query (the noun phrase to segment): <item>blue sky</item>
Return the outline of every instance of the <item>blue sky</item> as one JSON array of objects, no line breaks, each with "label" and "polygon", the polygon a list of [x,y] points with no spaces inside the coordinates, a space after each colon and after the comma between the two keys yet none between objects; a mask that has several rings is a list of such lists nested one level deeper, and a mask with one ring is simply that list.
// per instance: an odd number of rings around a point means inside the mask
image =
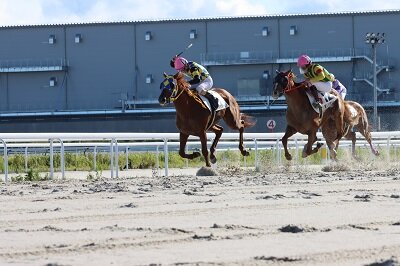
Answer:
[{"label": "blue sky", "polygon": [[306,0],[302,1],[288,0],[188,0],[74,0],[0,0],[0,25],[42,24],[61,23],[106,21],[123,21],[147,19],[178,18],[190,18],[224,16],[262,15],[269,14],[282,14],[351,11],[400,9],[400,0],[388,0],[384,1],[372,0]]}]

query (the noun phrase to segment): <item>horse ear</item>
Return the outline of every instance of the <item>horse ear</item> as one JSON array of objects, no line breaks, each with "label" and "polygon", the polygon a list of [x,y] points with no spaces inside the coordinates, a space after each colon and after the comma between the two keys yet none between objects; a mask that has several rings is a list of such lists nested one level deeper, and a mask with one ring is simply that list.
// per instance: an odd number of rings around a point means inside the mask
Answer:
[{"label": "horse ear", "polygon": [[167,78],[169,76],[164,72],[163,74],[164,78]]}]

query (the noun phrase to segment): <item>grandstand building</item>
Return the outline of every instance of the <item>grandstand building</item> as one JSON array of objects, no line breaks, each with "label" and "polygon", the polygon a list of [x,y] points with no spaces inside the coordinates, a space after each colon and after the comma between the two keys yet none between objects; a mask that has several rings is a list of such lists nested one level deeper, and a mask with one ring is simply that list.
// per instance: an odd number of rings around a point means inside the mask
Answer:
[{"label": "grandstand building", "polygon": [[380,117],[382,130],[400,130],[400,121],[397,114],[400,108],[400,36],[397,29],[400,24],[400,10],[389,11],[260,16],[165,20],[136,21],[112,23],[93,23],[50,25],[7,26],[0,29],[0,132],[175,132],[175,110],[171,107],[160,107],[157,101],[163,72],[174,73],[169,64],[169,59],[193,42],[192,48],[185,52],[184,56],[207,67],[213,77],[215,86],[225,88],[236,97],[243,111],[257,117],[258,125],[250,130],[256,132],[267,132],[266,121],[272,119],[277,121],[276,131],[284,131],[286,124],[284,115],[286,107],[284,98],[272,102],[271,96],[272,83],[276,70],[287,70],[291,68],[298,74],[295,61],[299,55],[305,53],[322,64],[348,88],[347,98],[361,103],[372,115],[373,97],[373,70],[371,45],[365,42],[366,32],[385,33],[385,42],[377,47],[377,73],[378,113]]}]

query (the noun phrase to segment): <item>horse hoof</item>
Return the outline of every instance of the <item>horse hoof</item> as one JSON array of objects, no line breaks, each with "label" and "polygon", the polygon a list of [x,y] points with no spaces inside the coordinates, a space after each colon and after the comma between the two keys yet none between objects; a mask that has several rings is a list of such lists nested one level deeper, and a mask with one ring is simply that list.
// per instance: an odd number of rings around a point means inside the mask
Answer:
[{"label": "horse hoof", "polygon": [[285,158],[289,161],[293,160],[292,159],[292,158],[291,154],[287,154],[286,156],[285,154]]},{"label": "horse hoof", "polygon": [[242,155],[244,156],[248,156],[251,154],[247,151],[242,151]]},{"label": "horse hoof", "polygon": [[201,156],[200,152],[193,152],[193,159],[196,158],[200,157]]},{"label": "horse hoof", "polygon": [[214,164],[218,161],[217,160],[215,156],[210,156],[210,160],[212,164]]}]

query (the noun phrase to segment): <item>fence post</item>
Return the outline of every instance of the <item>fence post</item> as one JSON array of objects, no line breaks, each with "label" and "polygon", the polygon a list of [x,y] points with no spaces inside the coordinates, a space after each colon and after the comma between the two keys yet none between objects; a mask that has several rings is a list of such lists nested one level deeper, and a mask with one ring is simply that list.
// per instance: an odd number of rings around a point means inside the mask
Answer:
[{"label": "fence post", "polygon": [[53,149],[53,139],[50,139],[50,175],[49,179],[52,180],[54,176],[54,171],[53,152],[54,152]]},{"label": "fence post", "polygon": [[25,147],[25,172],[29,171],[28,170],[28,147]]},{"label": "fence post", "polygon": [[257,170],[259,165],[258,164],[258,144],[257,139],[254,139],[255,151],[255,170]]},{"label": "fence post", "polygon": [[388,162],[389,164],[391,160],[390,151],[390,147],[391,139],[389,136],[387,139],[387,154],[388,160],[387,158]]},{"label": "fence post", "polygon": [[164,142],[164,164],[165,172],[165,176],[168,176],[168,166],[169,168],[168,163],[168,141],[165,137]]},{"label": "fence post", "polygon": [[125,151],[126,155],[126,171],[130,170],[129,169],[129,147],[127,146]]},{"label": "fence post", "polygon": [[94,171],[97,171],[97,146],[95,146],[93,152],[93,159],[94,157],[93,165]]},{"label": "fence post", "polygon": [[8,184],[8,157],[7,146],[6,142],[2,139],[0,139],[0,141],[3,145],[4,149],[3,157],[4,155],[4,171],[5,179],[5,183]]},{"label": "fence post", "polygon": [[115,138],[114,140],[115,146],[115,168],[116,178],[120,177],[119,176],[119,153],[118,142]]},{"label": "fence post", "polygon": [[110,146],[110,165],[111,175],[111,179],[115,178],[114,177],[114,153],[113,149],[114,139],[111,139]]}]

